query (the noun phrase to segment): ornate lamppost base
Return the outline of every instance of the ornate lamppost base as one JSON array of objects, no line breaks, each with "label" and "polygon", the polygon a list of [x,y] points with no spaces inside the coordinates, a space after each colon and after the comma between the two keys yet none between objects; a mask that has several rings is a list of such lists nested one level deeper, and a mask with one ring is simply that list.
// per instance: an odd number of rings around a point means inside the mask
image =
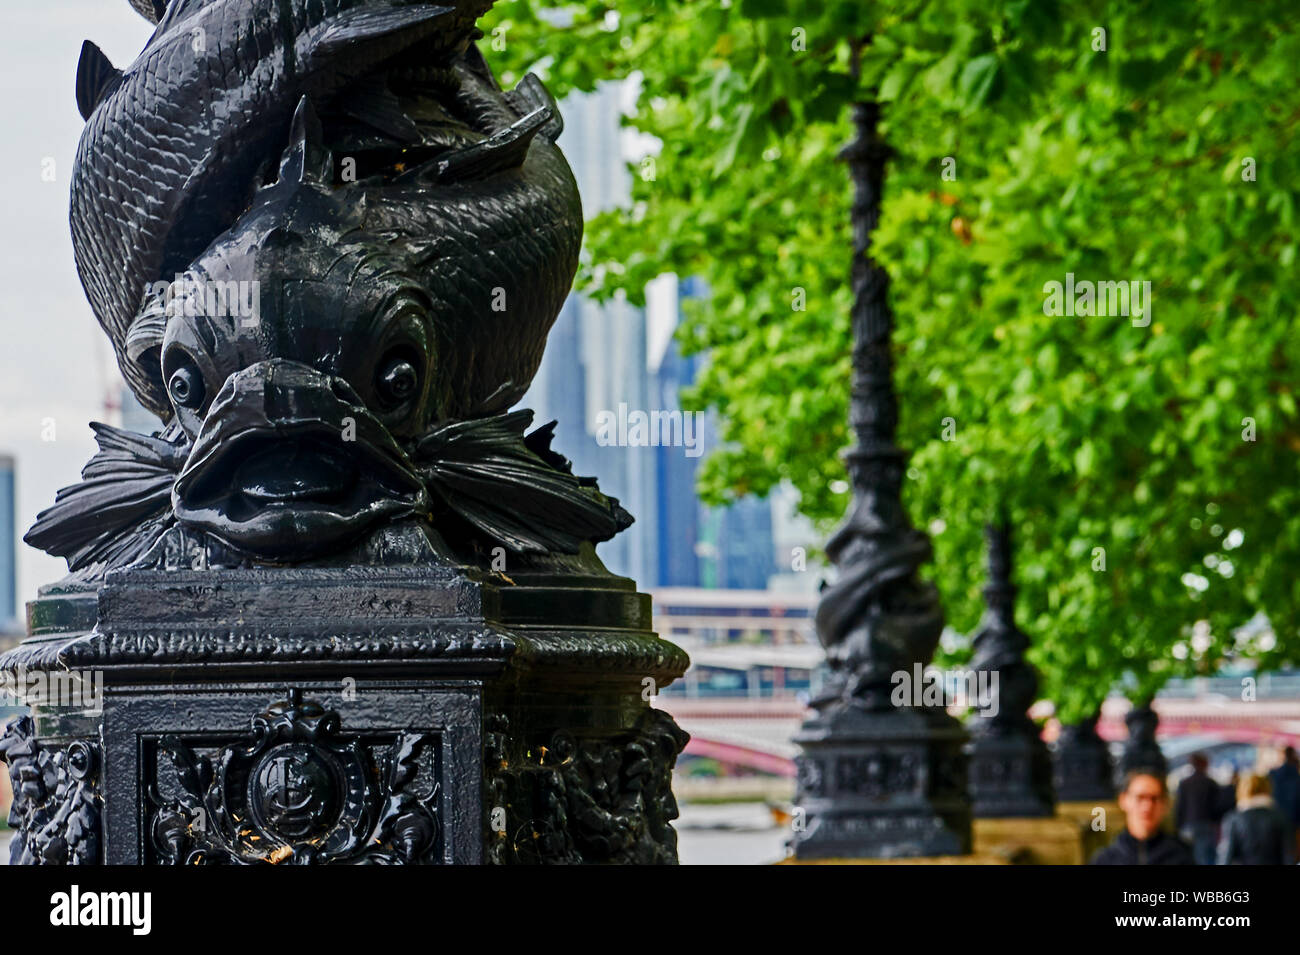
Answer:
[{"label": "ornate lamppost base", "polygon": [[85,674],[101,687],[95,707],[35,706],[33,716],[14,722],[0,747],[15,783],[13,862],[32,864],[393,864],[563,862],[676,862],[671,768],[688,737],[643,697],[647,679],[660,688],[682,674],[688,662],[683,651],[651,633],[649,597],[602,569],[593,555],[539,561],[506,577],[456,562],[431,534],[386,531],[376,550],[409,558],[375,566],[262,567],[194,570],[191,561],[113,572],[102,587],[49,587],[28,611],[33,636],[0,660],[9,672]]},{"label": "ornate lamppost base", "polygon": [[1094,719],[1064,726],[1052,750],[1055,791],[1060,802],[1103,802],[1115,799],[1114,766],[1108,746],[1097,733]]},{"label": "ornate lamppost base", "polygon": [[940,709],[910,708],[870,711],[839,704],[808,720],[794,739],[803,750],[797,760],[798,773],[795,830],[790,846],[796,859],[938,857],[971,853],[971,810],[965,789],[967,733],[959,722]]},{"label": "ornate lamppost base", "polygon": [[1050,753],[1042,740],[1032,735],[1012,734],[976,735],[969,748],[969,784],[974,818],[1023,818],[1052,816],[1055,810]]}]

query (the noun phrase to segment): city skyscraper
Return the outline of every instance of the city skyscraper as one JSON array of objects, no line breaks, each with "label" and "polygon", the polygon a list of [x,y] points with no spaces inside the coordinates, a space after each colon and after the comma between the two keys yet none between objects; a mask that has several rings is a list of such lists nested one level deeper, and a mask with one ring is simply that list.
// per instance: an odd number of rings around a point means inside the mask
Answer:
[{"label": "city skyscraper", "polygon": [[[630,576],[642,587],[715,587],[765,589],[777,568],[774,557],[771,504],[764,499],[746,499],[724,508],[705,508],[694,491],[701,455],[717,444],[709,416],[700,415],[698,432],[682,429],[700,440],[691,453],[679,443],[658,444],[653,427],[649,446],[602,445],[598,440],[600,416],[681,414],[680,391],[694,382],[706,356],[682,356],[672,333],[681,320],[681,300],[707,293],[696,278],[668,279],[646,293],[650,305],[643,310],[618,299],[601,305],[573,294],[551,332],[542,366],[522,404],[536,410],[538,425],[557,418],[555,448],[571,459],[576,473],[598,477],[603,490],[619,498],[637,522],[597,551],[612,571]],[[630,87],[610,83],[591,94],[574,94],[560,106],[566,123],[561,144],[577,177],[586,217],[629,201],[632,176],[626,165],[640,158],[639,146],[620,125],[621,106]]]}]

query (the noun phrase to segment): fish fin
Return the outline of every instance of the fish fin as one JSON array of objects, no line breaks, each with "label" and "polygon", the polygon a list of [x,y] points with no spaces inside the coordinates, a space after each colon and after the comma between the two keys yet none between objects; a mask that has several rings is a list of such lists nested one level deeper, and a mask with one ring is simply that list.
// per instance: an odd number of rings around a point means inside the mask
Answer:
[{"label": "fish fin", "polygon": [[109,88],[120,80],[122,72],[113,66],[109,59],[92,41],[86,40],[83,44],[77,68],[75,93],[78,108],[83,120],[88,120],[93,112],[95,107]]},{"label": "fish fin", "polygon": [[430,29],[433,24],[454,12],[454,8],[424,4],[405,7],[381,8],[356,8],[339,14],[331,19],[313,49],[314,54],[329,56],[348,52],[359,44],[390,39],[410,31],[414,33],[409,42],[419,39],[420,28]]},{"label": "fish fin", "polygon": [[[558,421],[553,420],[548,423],[528,432],[524,439],[525,446],[554,469],[567,474],[574,474],[572,462],[554,449],[552,446]],[[584,487],[597,487],[596,478],[576,476],[576,480]]]},{"label": "fish fin", "polygon": [[555,112],[550,106],[542,106],[484,140],[472,145],[443,152],[427,162],[398,177],[397,182],[420,180],[435,182],[451,182],[483,178],[494,173],[522,165],[533,139],[553,117]]},{"label": "fish fin", "polygon": [[551,118],[542,125],[539,131],[545,138],[552,142],[557,141],[564,128],[563,120],[554,97],[539,78],[534,73],[528,73],[519,81],[514,90],[505,93],[504,98],[509,105],[521,118],[542,107],[549,107],[551,111]]},{"label": "fish fin", "polygon": [[344,113],[401,142],[408,143],[419,143],[421,139],[419,128],[403,109],[398,98],[389,87],[385,76],[377,74],[358,81],[341,97],[340,105]]},{"label": "fish fin", "polygon": [[[501,92],[501,88],[495,76],[476,43],[471,42],[462,53],[461,57],[466,67],[481,78],[495,91]],[[483,32],[479,31],[480,37],[471,37],[472,41],[481,37]]]},{"label": "fish fin", "polygon": [[615,499],[602,494],[591,479],[576,477],[566,469],[568,462],[549,452],[549,432],[534,438],[524,436],[534,414],[524,409],[491,417],[452,421],[438,426],[416,442],[415,461],[429,491],[463,520],[516,553],[578,552],[585,542],[607,541],[634,521]]},{"label": "fish fin", "polygon": [[58,491],[55,504],[40,513],[23,541],[52,555],[65,557],[72,572],[96,563],[119,564],[143,552],[170,518],[171,488],[188,452],[188,439],[142,435],[98,423],[91,424],[100,449],[82,469],[83,482]]},{"label": "fish fin", "polygon": [[112,461],[119,463],[129,460],[151,468],[161,469],[174,474],[178,474],[185,462],[189,449],[188,439],[178,427],[165,427],[159,432],[149,436],[99,422],[90,422],[99,451],[83,468],[82,477],[87,480],[101,475],[97,468],[105,462]]},{"label": "fish fin", "polygon": [[323,145],[323,130],[316,112],[308,96],[304,94],[300,99],[292,119],[289,145],[284,154],[280,167],[280,182],[308,182],[330,183],[333,179],[334,163],[332,153]]}]

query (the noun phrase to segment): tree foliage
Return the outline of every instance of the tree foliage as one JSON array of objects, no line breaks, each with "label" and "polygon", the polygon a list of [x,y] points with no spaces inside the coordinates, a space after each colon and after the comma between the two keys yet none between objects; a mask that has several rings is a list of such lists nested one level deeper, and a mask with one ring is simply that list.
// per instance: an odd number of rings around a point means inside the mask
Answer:
[{"label": "tree foliage", "polygon": [[[1049,694],[1066,720],[1092,710],[1117,681],[1139,698],[1173,675],[1208,672],[1243,654],[1266,666],[1300,659],[1300,441],[1296,266],[1300,39],[1289,4],[963,0],[864,3],[851,0],[636,0],[549,5],[518,0],[499,3],[485,24],[508,82],[532,68],[559,94],[637,73],[641,91],[628,123],[663,144],[652,163],[635,166],[632,204],[591,221],[579,288],[599,298],[621,290],[637,302],[648,279],[667,271],[703,277],[712,294],[692,306],[680,340],[711,358],[688,400],[721,416],[723,446],[706,460],[699,489],[712,503],[792,483],[805,513],[828,525],[846,509],[838,450],[847,445],[849,185],[836,151],[849,139],[847,104],[871,96],[885,103],[885,134],[894,150],[874,253],[891,271],[902,446],[914,451],[905,492],[912,517],[934,535],[936,579],[951,623],[966,633],[980,615],[981,527],[1002,501],[1015,528],[1021,618]],[[1075,280],[1151,282],[1150,317],[1045,315],[1045,284]],[[1272,643],[1248,642],[1235,628],[1261,610],[1273,624]],[[849,73],[849,46],[867,37],[859,83]]]}]

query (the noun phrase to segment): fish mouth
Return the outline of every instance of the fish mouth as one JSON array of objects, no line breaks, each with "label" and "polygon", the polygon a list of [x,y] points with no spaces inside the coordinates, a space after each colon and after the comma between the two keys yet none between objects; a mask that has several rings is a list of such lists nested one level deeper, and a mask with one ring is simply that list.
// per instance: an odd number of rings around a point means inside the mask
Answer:
[{"label": "fish mouth", "polygon": [[286,384],[284,370],[295,363],[275,361],[233,375],[215,401],[172,492],[174,512],[181,525],[200,530],[249,555],[274,562],[300,560],[342,546],[378,524],[427,511],[426,491],[406,456],[381,423],[361,407],[336,393],[340,383],[303,366],[293,367]]}]

